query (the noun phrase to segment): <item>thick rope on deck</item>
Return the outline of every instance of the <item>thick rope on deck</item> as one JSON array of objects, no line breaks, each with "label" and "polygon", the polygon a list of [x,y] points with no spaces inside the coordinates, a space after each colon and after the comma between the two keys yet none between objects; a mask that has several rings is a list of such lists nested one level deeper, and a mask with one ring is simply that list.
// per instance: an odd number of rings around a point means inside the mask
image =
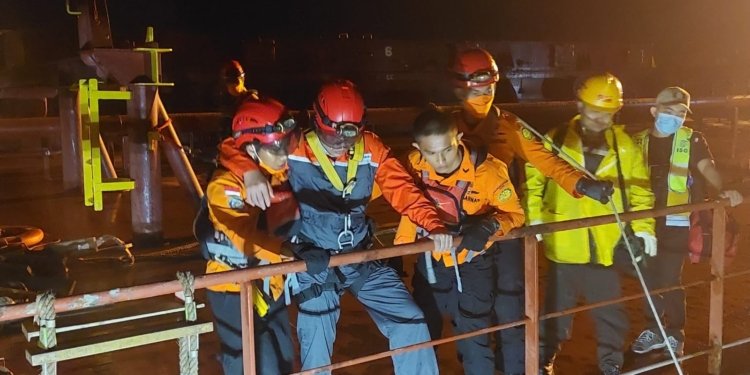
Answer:
[{"label": "thick rope on deck", "polygon": [[187,321],[197,321],[197,313],[196,304],[194,298],[194,276],[189,272],[183,272],[179,271],[181,272],[177,272],[177,277],[181,283],[183,288],[185,307],[185,316]]},{"label": "thick rope on deck", "polygon": [[[33,321],[40,327],[38,346],[44,349],[49,349],[57,346],[55,327],[55,320],[56,314],[54,308],[55,297],[53,291],[47,291],[37,295],[36,302],[36,313]],[[56,362],[42,364],[42,375],[56,375]]]}]

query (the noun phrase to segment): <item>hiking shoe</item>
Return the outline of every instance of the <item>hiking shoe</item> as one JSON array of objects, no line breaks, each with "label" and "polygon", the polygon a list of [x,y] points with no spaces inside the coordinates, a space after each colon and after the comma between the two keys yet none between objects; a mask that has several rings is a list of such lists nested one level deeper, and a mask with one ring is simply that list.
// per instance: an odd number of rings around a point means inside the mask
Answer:
[{"label": "hiking shoe", "polygon": [[666,347],[666,344],[659,334],[647,329],[643,331],[633,343],[632,346],[632,351],[639,354],[643,354],[649,352],[653,350],[662,348]]},{"label": "hiking shoe", "polygon": [[[684,352],[684,342],[678,340],[673,336],[668,336],[667,341],[677,357],[682,356]],[[665,350],[669,355],[669,352],[665,344]]]},{"label": "hiking shoe", "polygon": [[620,367],[617,365],[608,364],[604,364],[601,368],[602,372],[602,375],[617,375],[621,374]]}]

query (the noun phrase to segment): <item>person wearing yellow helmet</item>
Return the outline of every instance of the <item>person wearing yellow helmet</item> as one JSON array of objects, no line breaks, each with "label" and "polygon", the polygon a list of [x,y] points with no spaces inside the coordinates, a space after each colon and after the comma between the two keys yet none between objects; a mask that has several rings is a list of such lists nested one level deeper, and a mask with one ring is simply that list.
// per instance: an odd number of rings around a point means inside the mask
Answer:
[{"label": "person wearing yellow helmet", "polygon": [[[551,130],[547,135],[560,150],[582,165],[600,181],[609,183],[614,189],[613,202],[620,213],[629,207],[633,210],[653,209],[654,199],[642,154],[622,125],[614,125],[614,116],[623,106],[622,84],[614,75],[607,73],[588,77],[576,90],[578,114],[568,122]],[[544,313],[559,311],[574,307],[579,296],[583,296],[588,304],[619,298],[621,293],[619,275],[613,266],[615,249],[622,235],[617,223],[552,233],[543,235],[546,256],[550,262]],[[526,193],[524,197],[527,209],[527,219],[532,225],[612,214],[612,206],[609,201],[577,200],[565,193],[561,187],[534,167],[527,165]],[[594,309],[592,313],[596,328],[598,363],[602,373],[608,375],[619,374],[623,363],[623,349],[628,320],[622,305],[616,304]],[[553,374],[553,361],[561,343],[568,338],[572,327],[572,315],[546,320],[541,330],[540,360],[546,374]],[[636,236],[643,239],[646,254],[655,253],[654,218],[633,221],[629,224]]]}]

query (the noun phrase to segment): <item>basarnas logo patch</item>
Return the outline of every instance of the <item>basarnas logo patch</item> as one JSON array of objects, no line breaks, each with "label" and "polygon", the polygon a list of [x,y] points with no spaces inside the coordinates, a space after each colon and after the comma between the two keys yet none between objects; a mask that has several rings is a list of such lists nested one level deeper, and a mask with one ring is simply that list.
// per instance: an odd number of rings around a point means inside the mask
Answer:
[{"label": "basarnas logo patch", "polygon": [[512,192],[510,188],[505,188],[498,193],[498,199],[500,202],[504,202],[508,200],[512,195]]}]

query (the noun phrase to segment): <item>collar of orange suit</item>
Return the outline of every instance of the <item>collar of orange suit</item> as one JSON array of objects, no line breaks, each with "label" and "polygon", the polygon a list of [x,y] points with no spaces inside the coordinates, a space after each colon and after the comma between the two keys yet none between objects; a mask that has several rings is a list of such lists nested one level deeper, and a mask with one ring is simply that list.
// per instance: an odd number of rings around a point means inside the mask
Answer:
[{"label": "collar of orange suit", "polygon": [[471,158],[470,151],[462,140],[459,144],[462,150],[462,159],[458,169],[448,177],[443,177],[436,173],[433,167],[420,155],[418,162],[412,167],[419,172],[425,171],[429,171],[429,179],[437,182],[441,185],[448,186],[455,186],[460,181],[465,181],[473,183],[475,179],[475,167],[472,162]]}]

